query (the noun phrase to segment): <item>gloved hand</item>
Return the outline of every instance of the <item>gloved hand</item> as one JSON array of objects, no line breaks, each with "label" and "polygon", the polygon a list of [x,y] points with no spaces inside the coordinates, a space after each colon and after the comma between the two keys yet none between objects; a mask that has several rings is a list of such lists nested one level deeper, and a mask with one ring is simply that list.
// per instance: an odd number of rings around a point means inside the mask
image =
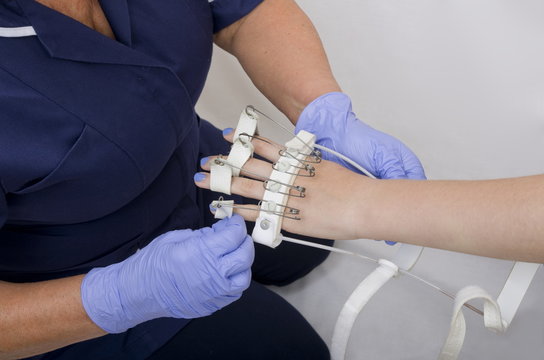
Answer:
[{"label": "gloved hand", "polygon": [[81,286],[81,294],[83,305],[91,320],[108,333],[119,333],[148,320],[161,317],[194,318],[208,315],[238,299],[250,283],[254,249],[252,240],[247,234],[243,218],[238,215],[216,222],[211,228],[170,231],[154,239],[150,244],[122,262],[102,268],[95,268],[85,276]]},{"label": "gloved hand", "polygon": [[[424,171],[420,162],[413,152],[397,139],[391,136],[376,130],[359,120],[352,111],[351,101],[347,95],[338,92],[334,92],[323,95],[316,99],[305,108],[299,118],[296,125],[296,131],[305,130],[315,134],[317,138],[317,143],[336,151],[350,158],[366,169],[379,179],[400,179],[404,178],[417,179],[425,179]],[[333,155],[323,151],[323,158],[334,161],[354,171],[359,172],[354,167]]]}]

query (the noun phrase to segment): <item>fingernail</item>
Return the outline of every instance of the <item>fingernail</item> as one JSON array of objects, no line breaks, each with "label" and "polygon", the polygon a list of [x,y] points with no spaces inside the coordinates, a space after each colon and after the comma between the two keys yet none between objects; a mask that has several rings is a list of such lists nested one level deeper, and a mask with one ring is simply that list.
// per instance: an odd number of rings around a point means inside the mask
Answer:
[{"label": "fingernail", "polygon": [[225,128],[223,131],[223,135],[227,135],[231,133],[234,129],[232,128]]},{"label": "fingernail", "polygon": [[206,175],[202,173],[196,173],[194,176],[194,180],[195,182],[199,182],[203,181],[206,177]]},{"label": "fingernail", "polygon": [[216,213],[215,212],[217,209],[216,208],[211,205],[213,204],[209,204],[209,208],[212,213]]},{"label": "fingernail", "polygon": [[201,159],[200,162],[200,166],[204,166],[208,161],[209,157],[205,157]]},{"label": "fingernail", "polygon": [[394,241],[385,241],[387,245],[390,245],[391,246],[396,244],[396,242]]}]

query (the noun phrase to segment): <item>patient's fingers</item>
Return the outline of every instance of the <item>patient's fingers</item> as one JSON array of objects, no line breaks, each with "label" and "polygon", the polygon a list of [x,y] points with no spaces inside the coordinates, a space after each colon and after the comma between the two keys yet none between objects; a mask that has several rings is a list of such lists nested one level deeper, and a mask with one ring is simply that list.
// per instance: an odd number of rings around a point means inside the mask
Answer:
[{"label": "patient's fingers", "polygon": [[[272,171],[272,164],[262,160],[251,158],[243,166],[241,171],[241,175],[263,181],[269,178]],[[201,166],[203,170],[210,171],[211,163],[219,156],[209,156],[209,157],[201,159]]]},{"label": "patient's fingers", "polygon": [[[251,221],[255,222],[259,214],[259,210],[260,210],[259,206],[251,204],[236,204],[236,205],[233,210],[233,213],[241,215],[245,220]],[[210,210],[214,213],[215,213],[215,209],[213,209],[210,205]]]},{"label": "patient's fingers", "polygon": [[[237,177],[233,177],[231,185],[231,193],[239,195],[246,197],[260,200],[263,198],[265,190],[263,186],[263,182],[246,178]],[[198,187],[208,189],[210,188],[210,174],[201,172],[194,175],[195,183]]]},{"label": "patient's fingers", "polygon": [[[285,147],[272,141],[266,138],[259,136],[259,139],[254,139],[250,142],[254,145],[254,153],[255,153],[270,161],[274,163],[280,158],[279,151]],[[233,130],[226,134],[224,129],[224,138],[228,141],[232,143],[234,132]],[[241,139],[245,141],[248,137],[242,135]]]}]

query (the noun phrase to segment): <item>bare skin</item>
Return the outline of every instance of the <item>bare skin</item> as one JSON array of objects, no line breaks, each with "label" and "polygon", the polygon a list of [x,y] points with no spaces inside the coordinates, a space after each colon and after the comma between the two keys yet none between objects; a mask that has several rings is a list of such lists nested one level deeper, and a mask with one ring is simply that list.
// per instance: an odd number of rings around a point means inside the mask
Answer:
[{"label": "bare skin", "polygon": [[115,37],[111,27],[102,9],[98,0],[73,0],[69,1],[63,0],[35,0],[38,2],[69,17],[70,17],[79,22],[109,38],[115,39]]},{"label": "bare skin", "polygon": [[[240,61],[253,81],[269,99],[295,122],[304,106],[315,98],[325,93],[340,90],[330,70],[321,42],[310,21],[292,0],[267,0],[248,15],[216,34],[215,39],[217,44],[229,51]],[[0,360],[21,358],[50,351],[70,344],[104,335],[104,331],[97,327],[88,317],[81,304],[80,290],[82,275],[58,280],[27,284],[15,284],[0,281],[0,354]],[[97,0],[35,0],[69,17],[114,40],[114,34]]]},{"label": "bare skin", "polygon": [[300,114],[307,104],[325,93],[341,91],[333,75],[322,44],[316,30],[311,22],[293,0],[267,0],[257,7],[250,16],[244,18],[236,24],[216,34],[215,39],[216,44],[235,56],[239,61],[258,89],[295,124]]},{"label": "bare skin", "polygon": [[[283,228],[291,232],[323,238],[338,239],[375,239],[395,241],[491,257],[541,263],[544,258],[544,175],[540,175],[517,178],[480,181],[426,181],[404,180],[374,180],[355,173],[329,161],[323,161],[316,165],[316,177],[296,177],[295,184],[306,188],[306,198],[290,197],[287,206],[299,209],[302,220],[284,219]],[[251,158],[243,168],[249,172],[241,173],[247,177],[233,178],[232,193],[255,199],[262,199],[264,192],[262,179],[269,177],[272,170],[271,163]],[[274,146],[258,140],[253,140],[255,152],[271,162],[278,160],[278,144]],[[259,211],[234,209],[247,220],[255,221]],[[203,188],[209,188],[209,174],[205,173],[207,178],[195,184]],[[212,157],[202,168],[209,172]],[[232,133],[224,138],[232,142]],[[254,205],[243,205],[255,209]]]}]

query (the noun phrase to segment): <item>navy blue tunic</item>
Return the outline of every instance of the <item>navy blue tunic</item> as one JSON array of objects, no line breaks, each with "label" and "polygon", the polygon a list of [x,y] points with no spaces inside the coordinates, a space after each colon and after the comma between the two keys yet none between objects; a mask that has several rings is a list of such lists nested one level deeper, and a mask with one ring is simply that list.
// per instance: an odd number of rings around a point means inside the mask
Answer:
[{"label": "navy blue tunic", "polygon": [[[93,268],[121,261],[161,233],[176,228],[196,228],[202,225],[201,207],[192,178],[197,166],[199,151],[206,139],[199,136],[204,126],[194,111],[194,106],[202,90],[211,61],[213,33],[227,26],[250,12],[262,0],[102,0],[101,4],[117,40],[110,39],[74,20],[31,0],[1,0],[0,5],[0,28],[32,26],[38,36],[12,38],[0,37],[0,280],[16,282],[39,281],[84,273]],[[140,325],[124,334],[107,336],[57,351],[55,355],[77,351],[68,357],[102,347],[114,358],[121,359],[121,353],[128,358],[142,357],[155,349],[185,324],[185,320],[161,319]],[[101,358],[95,353],[88,353],[89,358]]]}]

